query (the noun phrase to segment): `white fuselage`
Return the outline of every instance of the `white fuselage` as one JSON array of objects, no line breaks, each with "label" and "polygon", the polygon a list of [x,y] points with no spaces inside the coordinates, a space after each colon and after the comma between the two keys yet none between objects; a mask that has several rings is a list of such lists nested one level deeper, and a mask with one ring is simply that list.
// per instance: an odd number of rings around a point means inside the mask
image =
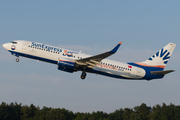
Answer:
[{"label": "white fuselage", "polygon": [[[15,41],[18,43],[8,43],[3,45],[3,47],[4,47],[13,54],[17,56],[22,56],[44,61],[56,64],[58,64],[59,59],[61,59],[76,62],[76,60],[83,59],[92,56],[92,55],[85,54],[83,53],[65,49],[48,45],[40,43],[27,41]],[[107,59],[103,59],[100,63],[98,63],[94,66],[90,72],[104,75],[112,77],[127,79],[140,79],[144,77],[146,73],[146,72],[144,69],[134,66],[124,63]],[[14,47],[16,48],[12,48],[12,46]]]}]

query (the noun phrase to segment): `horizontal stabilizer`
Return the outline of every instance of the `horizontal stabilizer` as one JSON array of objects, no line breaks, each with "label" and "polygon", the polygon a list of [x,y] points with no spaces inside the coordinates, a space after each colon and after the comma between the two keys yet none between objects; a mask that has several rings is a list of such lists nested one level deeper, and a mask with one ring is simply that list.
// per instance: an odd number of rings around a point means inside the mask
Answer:
[{"label": "horizontal stabilizer", "polygon": [[151,74],[159,75],[163,75],[176,71],[174,70],[166,70],[164,71],[152,71]]}]

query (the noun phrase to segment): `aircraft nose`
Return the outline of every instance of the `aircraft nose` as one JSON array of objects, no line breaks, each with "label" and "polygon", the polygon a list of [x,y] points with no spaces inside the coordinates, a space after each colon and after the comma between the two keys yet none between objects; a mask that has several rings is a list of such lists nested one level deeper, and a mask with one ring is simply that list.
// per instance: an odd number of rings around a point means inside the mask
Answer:
[{"label": "aircraft nose", "polygon": [[8,49],[8,44],[6,43],[7,44],[3,44],[3,47],[6,49]]}]

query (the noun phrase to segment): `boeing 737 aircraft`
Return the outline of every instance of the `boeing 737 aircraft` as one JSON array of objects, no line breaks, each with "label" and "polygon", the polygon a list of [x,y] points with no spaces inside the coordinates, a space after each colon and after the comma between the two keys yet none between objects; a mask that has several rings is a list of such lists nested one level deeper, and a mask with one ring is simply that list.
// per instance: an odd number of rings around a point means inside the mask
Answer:
[{"label": "boeing 737 aircraft", "polygon": [[10,43],[3,44],[3,47],[7,50],[13,55],[17,57],[16,61],[19,62],[19,56],[21,56],[55,64],[57,65],[58,70],[60,70],[71,73],[78,71],[82,71],[81,78],[81,79],[85,79],[86,77],[86,72],[92,73],[99,74],[111,77],[123,79],[142,80],[147,80],[158,79],[163,78],[165,74],[169,73],[175,71],[173,70],[164,70],[164,69],[167,64],[174,49],[176,45],[177,44],[171,43],[170,43],[163,48],[161,49],[155,54],[145,61],[144,62],[140,62],[124,63],[107,59],[106,58],[110,56],[116,52],[120,46],[122,42],[121,42],[111,50],[107,52],[101,54],[95,55],[94,56],[74,51],[61,48],[48,45],[40,43],[20,40],[17,40]]}]

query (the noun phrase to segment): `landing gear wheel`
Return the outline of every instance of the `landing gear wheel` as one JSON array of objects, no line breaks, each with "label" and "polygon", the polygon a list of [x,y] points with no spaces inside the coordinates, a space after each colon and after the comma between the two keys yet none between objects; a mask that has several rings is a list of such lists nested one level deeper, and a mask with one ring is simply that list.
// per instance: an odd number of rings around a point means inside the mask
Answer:
[{"label": "landing gear wheel", "polygon": [[17,57],[16,62],[19,62],[19,58],[18,59]]},{"label": "landing gear wheel", "polygon": [[87,72],[82,72],[81,77],[81,79],[85,80],[83,79],[85,79],[87,74],[85,73]]}]

